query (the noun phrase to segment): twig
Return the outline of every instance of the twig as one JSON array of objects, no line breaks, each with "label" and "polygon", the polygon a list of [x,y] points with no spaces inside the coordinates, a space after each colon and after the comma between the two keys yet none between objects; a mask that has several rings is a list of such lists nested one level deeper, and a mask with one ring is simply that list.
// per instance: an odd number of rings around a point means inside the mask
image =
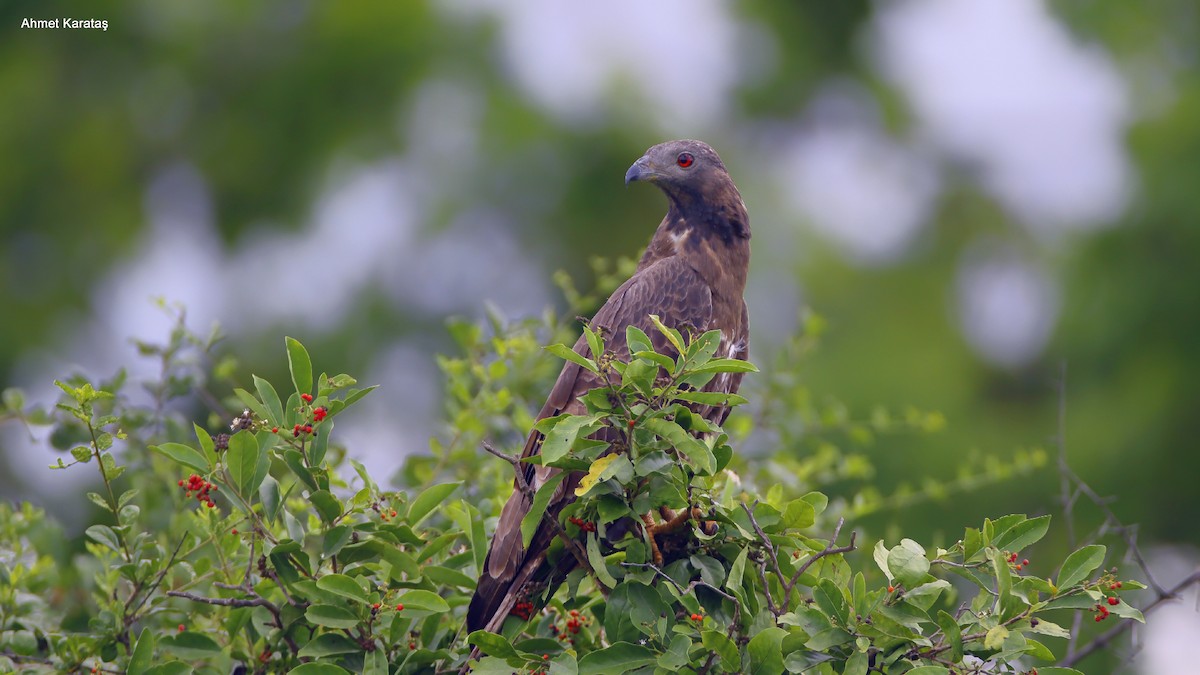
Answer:
[{"label": "twig", "polygon": [[[752,508],[742,502],[742,508],[746,512],[752,526],[769,553],[770,562],[782,588],[782,606],[776,606],[773,601],[765,575],[765,563],[757,566],[765,595],[768,602],[768,609],[778,617],[787,606],[793,590],[804,573],[819,560],[830,555],[847,553],[856,549],[856,532],[851,533],[849,543],[844,546],[837,546],[836,543],[844,523],[844,517],[839,519],[830,539],[823,549],[814,553],[798,567],[790,579],[785,578],[779,567],[777,552],[769,537],[762,529],[753,515]],[[754,507],[760,502],[756,501]]]},{"label": "twig", "polygon": [[[1104,648],[1123,633],[1134,625],[1134,621],[1123,621],[1094,639],[1082,648],[1062,660],[1058,665],[1062,667],[1071,667],[1096,651]],[[1177,585],[1161,594],[1153,601],[1140,610],[1145,615],[1149,613],[1169,600],[1177,599],[1178,594],[1193,584],[1200,583],[1200,571],[1196,571],[1181,581]]]}]

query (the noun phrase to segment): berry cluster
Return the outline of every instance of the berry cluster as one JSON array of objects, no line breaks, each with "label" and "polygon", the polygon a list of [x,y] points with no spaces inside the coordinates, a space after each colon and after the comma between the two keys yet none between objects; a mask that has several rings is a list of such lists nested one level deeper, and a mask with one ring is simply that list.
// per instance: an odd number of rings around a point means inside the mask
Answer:
[{"label": "berry cluster", "polygon": [[586,521],[576,517],[570,517],[569,521],[578,527],[584,532],[596,532],[596,527],[595,523]]},{"label": "berry cluster", "polygon": [[324,406],[313,408],[313,417],[314,421],[318,423],[322,421],[327,417],[328,413],[327,409]]},{"label": "berry cluster", "polygon": [[560,640],[569,641],[573,644],[573,636],[579,633],[583,626],[591,623],[590,619],[582,614],[577,610],[570,610],[563,628],[560,628],[556,625],[551,625],[551,630]]},{"label": "berry cluster", "polygon": [[377,500],[371,504],[371,508],[377,513],[378,513],[382,522],[386,523],[398,516],[398,512],[394,508],[389,510],[386,506],[382,506]]},{"label": "berry cluster", "polygon": [[[1093,611],[1095,611],[1094,621],[1098,622],[1102,621],[1108,617],[1110,613],[1107,607],[1100,603],[1098,603],[1093,606]],[[1114,597],[1109,597],[1108,601],[1111,606],[1119,603],[1118,599]]]},{"label": "berry cluster", "polygon": [[692,613],[689,618],[695,622],[699,622],[703,621],[703,615],[696,613]]},{"label": "berry cluster", "polygon": [[212,508],[216,505],[209,493],[217,491],[217,485],[208,482],[202,478],[197,474],[192,474],[186,481],[182,480],[177,481],[178,486],[185,489],[185,495],[190,498],[194,496],[198,502],[205,504],[208,508]]},{"label": "berry cluster", "polygon": [[293,429],[293,437],[299,437],[302,433],[307,434],[314,434],[314,426],[307,424],[306,425],[296,424]]},{"label": "berry cluster", "polygon": [[534,606],[531,602],[525,601],[518,601],[510,611],[510,614],[514,615],[524,620],[528,620],[532,615],[534,611]]},{"label": "berry cluster", "polygon": [[1006,560],[1016,571],[1020,571],[1025,567],[1031,563],[1027,558],[1017,562],[1018,554],[1015,552],[1010,553],[1006,552]]}]

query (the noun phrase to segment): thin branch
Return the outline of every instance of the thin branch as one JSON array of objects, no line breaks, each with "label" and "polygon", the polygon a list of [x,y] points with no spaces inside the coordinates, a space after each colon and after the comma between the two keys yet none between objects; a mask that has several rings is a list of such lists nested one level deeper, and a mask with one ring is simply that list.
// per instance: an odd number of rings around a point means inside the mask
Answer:
[{"label": "thin branch", "polygon": [[[765,573],[766,562],[757,566],[769,609],[777,617],[786,609],[793,590],[804,573],[819,560],[830,555],[847,553],[856,549],[856,532],[851,533],[849,543],[844,546],[837,546],[836,543],[844,523],[844,517],[839,519],[830,539],[823,549],[814,553],[799,566],[790,578],[785,577],[779,566],[777,551],[769,537],[757,522],[750,507],[743,502],[741,506],[746,513],[753,528],[768,551],[773,570],[779,580],[782,590],[782,606],[776,606],[771,596]],[[760,502],[755,501],[754,507]]]},{"label": "thin branch", "polygon": [[261,606],[278,611],[276,607],[271,603],[263,598],[258,596],[249,599],[243,598],[216,598],[204,596],[185,591],[173,591],[167,591],[167,596],[178,597],[206,604],[231,607],[250,607]]}]

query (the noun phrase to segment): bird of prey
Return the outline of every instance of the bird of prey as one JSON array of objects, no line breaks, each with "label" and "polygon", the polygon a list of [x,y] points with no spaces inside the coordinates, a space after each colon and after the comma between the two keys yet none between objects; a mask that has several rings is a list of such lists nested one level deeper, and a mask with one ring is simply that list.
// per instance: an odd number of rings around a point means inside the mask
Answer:
[{"label": "bird of prey", "polygon": [[[605,335],[608,349],[627,361],[626,326],[635,325],[649,335],[657,352],[675,356],[673,347],[653,325],[648,315],[657,315],[668,326],[698,334],[714,329],[722,332],[717,356],[746,360],[748,353],[748,317],[743,297],[750,258],[750,230],[747,209],[722,160],[708,144],[694,140],[676,140],[653,146],[629,168],[625,183],[646,182],[659,187],[668,199],[668,209],[632,277],[620,286],[592,318],[592,327]],[[520,523],[531,507],[530,494],[517,488],[503,508],[467,614],[468,629],[498,632],[508,614],[536,587],[559,583],[577,562],[569,555],[551,564],[545,557],[556,530],[546,523],[572,501],[582,473],[575,472],[560,483],[527,550],[523,546]],[[579,397],[606,383],[598,376],[570,361],[564,366],[537,420],[565,413],[587,414]],[[521,465],[526,482],[536,491],[560,470],[548,466]],[[723,373],[704,386],[707,391],[734,393],[739,389],[742,373]],[[538,454],[544,436],[535,429],[529,435],[521,457]],[[696,411],[715,423],[723,423],[729,408],[713,406]],[[594,358],[584,337],[574,345],[575,352]],[[616,441],[615,431],[606,427],[593,437]]]}]

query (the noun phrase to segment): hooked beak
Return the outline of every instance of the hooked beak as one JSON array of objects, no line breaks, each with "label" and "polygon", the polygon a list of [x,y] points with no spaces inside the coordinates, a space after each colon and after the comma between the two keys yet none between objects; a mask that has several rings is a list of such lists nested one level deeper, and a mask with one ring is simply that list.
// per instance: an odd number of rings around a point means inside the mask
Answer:
[{"label": "hooked beak", "polygon": [[653,169],[647,156],[642,156],[630,167],[625,176],[625,184],[627,185],[633,182],[642,181],[652,182],[661,174]]}]

